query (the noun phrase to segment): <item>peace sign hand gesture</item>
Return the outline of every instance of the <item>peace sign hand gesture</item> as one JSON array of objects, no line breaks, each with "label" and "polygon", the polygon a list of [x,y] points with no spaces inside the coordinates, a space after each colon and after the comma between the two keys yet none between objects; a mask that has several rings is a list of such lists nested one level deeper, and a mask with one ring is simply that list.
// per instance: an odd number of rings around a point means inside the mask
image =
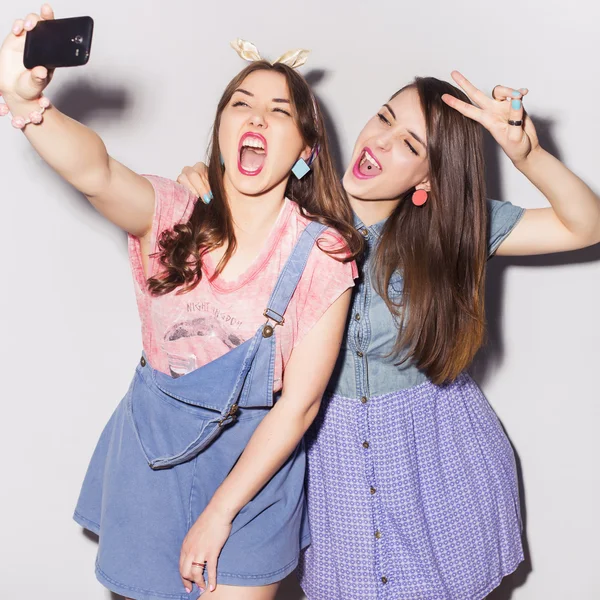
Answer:
[{"label": "peace sign hand gesture", "polygon": [[515,163],[519,163],[528,157],[531,152],[539,146],[539,142],[535,128],[531,119],[524,110],[522,99],[528,92],[527,88],[515,89],[503,86],[496,86],[492,93],[493,99],[487,96],[473,85],[459,71],[452,71],[452,77],[474,104],[469,104],[449,94],[444,94],[441,99],[447,104],[465,116],[483,125],[490,133],[502,148],[508,157]]}]

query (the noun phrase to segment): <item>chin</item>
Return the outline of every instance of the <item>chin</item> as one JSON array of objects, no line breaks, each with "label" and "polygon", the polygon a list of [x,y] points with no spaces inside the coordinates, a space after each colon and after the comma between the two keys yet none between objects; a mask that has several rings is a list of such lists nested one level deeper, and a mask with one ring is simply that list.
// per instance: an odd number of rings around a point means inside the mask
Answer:
[{"label": "chin", "polygon": [[230,180],[234,189],[241,194],[249,196],[257,196],[269,190],[272,186],[267,176],[262,174],[257,176],[246,176],[237,172],[234,177],[230,177]]},{"label": "chin", "polygon": [[343,187],[347,194],[358,200],[369,201],[395,200],[403,195],[387,189],[386,181],[375,178],[367,180],[360,180],[355,177],[350,169],[348,170],[343,177],[342,183]]},{"label": "chin", "polygon": [[347,194],[355,198],[365,200],[376,198],[374,187],[372,183],[368,181],[360,181],[355,178],[350,170],[345,173],[342,182],[343,187]]}]

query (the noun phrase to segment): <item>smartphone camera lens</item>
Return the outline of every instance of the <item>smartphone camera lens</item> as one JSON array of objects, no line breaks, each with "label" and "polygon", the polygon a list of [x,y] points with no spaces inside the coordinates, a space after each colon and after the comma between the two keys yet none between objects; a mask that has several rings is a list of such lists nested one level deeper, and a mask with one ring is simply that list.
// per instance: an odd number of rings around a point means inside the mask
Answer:
[{"label": "smartphone camera lens", "polygon": [[78,35],[74,37],[73,41],[77,44],[82,44],[83,42],[83,37],[80,35]]}]

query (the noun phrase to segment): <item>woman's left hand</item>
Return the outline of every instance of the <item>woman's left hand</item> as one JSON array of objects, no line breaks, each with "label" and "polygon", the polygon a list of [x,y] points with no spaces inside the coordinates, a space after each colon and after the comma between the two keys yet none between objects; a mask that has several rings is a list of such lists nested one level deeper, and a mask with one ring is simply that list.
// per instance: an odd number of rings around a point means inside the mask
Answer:
[{"label": "woman's left hand", "polygon": [[479,123],[485,127],[499,144],[510,159],[515,163],[522,161],[535,149],[540,146],[535,128],[530,118],[524,110],[523,105],[523,98],[528,92],[527,88],[516,89],[503,86],[496,86],[493,92],[494,98],[490,98],[474,86],[459,71],[452,71],[452,77],[472,101],[474,105],[462,101],[449,94],[444,94],[441,99],[447,104],[465,116]]},{"label": "woman's left hand", "polygon": [[208,178],[208,168],[206,164],[202,162],[198,162],[192,167],[185,166],[177,179],[177,183],[185,187],[199,198],[202,198],[204,203],[208,204],[212,201],[213,197]]},{"label": "woman's left hand", "polygon": [[194,582],[203,592],[205,587],[204,571],[207,571],[209,588],[211,592],[216,588],[217,562],[221,551],[231,532],[231,520],[212,510],[208,506],[196,521],[184,539],[181,550],[179,567],[182,580],[187,591],[191,592]]}]

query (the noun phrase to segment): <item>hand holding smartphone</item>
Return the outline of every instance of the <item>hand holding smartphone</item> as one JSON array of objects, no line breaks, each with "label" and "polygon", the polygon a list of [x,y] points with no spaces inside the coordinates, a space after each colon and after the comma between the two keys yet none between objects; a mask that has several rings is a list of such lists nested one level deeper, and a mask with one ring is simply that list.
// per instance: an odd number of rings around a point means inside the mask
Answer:
[{"label": "hand holding smartphone", "polygon": [[54,71],[57,67],[82,65],[87,63],[91,46],[93,27],[93,20],[89,17],[80,17],[68,19],[55,20],[52,7],[44,3],[39,14],[30,13],[23,19],[15,20],[11,30],[5,38],[0,48],[0,94],[4,103],[0,102],[0,117],[12,113],[12,125],[21,129],[30,123],[39,123],[48,101],[43,98],[44,91],[50,82]]},{"label": "hand holding smartphone", "polygon": [[90,54],[94,23],[92,18],[88,16],[70,18],[39,21],[33,30],[27,32],[23,57],[23,63],[26,69],[32,69],[38,66],[42,66],[50,70],[61,67],[81,66],[88,62]]}]

